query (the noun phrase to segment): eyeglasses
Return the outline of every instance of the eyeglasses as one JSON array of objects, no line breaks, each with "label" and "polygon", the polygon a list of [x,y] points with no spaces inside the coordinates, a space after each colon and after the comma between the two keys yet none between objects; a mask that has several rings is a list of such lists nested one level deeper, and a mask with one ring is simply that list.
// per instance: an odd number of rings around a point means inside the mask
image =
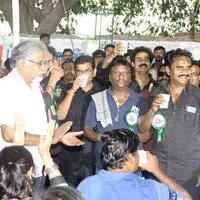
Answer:
[{"label": "eyeglasses", "polygon": [[26,60],[33,63],[38,65],[39,66],[49,65],[53,63],[53,60],[50,60],[37,62],[29,59],[24,59]]},{"label": "eyeglasses", "polygon": [[89,68],[85,70],[81,70],[77,69],[76,72],[78,74],[87,74],[93,71],[91,70],[93,69],[89,69]]}]

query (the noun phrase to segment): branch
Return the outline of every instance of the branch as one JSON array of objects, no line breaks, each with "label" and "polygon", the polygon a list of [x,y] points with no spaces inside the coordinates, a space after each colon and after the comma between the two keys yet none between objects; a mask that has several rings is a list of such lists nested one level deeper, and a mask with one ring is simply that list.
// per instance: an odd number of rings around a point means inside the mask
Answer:
[{"label": "branch", "polygon": [[[50,33],[52,33],[56,31],[57,26],[60,22],[61,20],[65,15],[64,9],[63,7],[62,0],[59,0],[56,5],[52,10],[44,19],[39,26],[36,32],[36,34],[41,34],[45,32]],[[66,11],[72,8],[75,4],[79,2],[81,0],[63,0],[63,1],[65,5]]]},{"label": "branch", "polygon": [[51,0],[43,0],[43,7],[42,14],[44,17],[51,12],[53,8],[53,4]]},{"label": "branch", "polygon": [[34,20],[35,20],[39,23],[41,23],[44,17],[41,9],[35,7],[35,1],[37,0],[24,0],[24,3],[25,1],[27,7],[31,7],[30,10],[29,8],[30,14]]}]

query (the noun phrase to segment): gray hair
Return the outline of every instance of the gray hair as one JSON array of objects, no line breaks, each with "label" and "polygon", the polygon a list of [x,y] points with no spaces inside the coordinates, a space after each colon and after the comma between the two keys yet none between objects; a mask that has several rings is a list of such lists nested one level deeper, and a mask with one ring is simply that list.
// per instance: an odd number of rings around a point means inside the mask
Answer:
[{"label": "gray hair", "polygon": [[10,59],[10,64],[11,68],[17,67],[16,66],[17,64],[20,59],[25,59],[25,58],[29,59],[33,57],[34,54],[39,53],[47,53],[48,51],[46,45],[39,41],[28,40],[20,42],[17,46],[15,46],[12,52],[12,55]]}]

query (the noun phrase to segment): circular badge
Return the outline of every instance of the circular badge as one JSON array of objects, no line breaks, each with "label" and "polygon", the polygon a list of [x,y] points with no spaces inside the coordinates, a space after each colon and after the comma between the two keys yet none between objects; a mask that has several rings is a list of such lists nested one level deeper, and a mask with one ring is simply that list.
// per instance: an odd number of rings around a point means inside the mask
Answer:
[{"label": "circular badge", "polygon": [[166,118],[165,117],[162,113],[158,113],[154,115],[152,122],[152,126],[156,129],[160,129],[165,128],[166,124]]},{"label": "circular badge", "polygon": [[58,87],[58,88],[55,89],[55,92],[54,94],[58,99],[61,95],[62,89]]},{"label": "circular badge", "polygon": [[129,112],[128,114],[127,112],[126,119],[127,123],[129,126],[133,126],[137,123],[138,119],[138,114],[134,112]]}]

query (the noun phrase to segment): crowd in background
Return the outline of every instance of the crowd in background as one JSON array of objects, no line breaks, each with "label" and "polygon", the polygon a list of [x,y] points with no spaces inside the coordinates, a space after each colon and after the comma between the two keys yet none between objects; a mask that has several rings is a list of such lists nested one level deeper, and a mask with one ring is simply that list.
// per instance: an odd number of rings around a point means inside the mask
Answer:
[{"label": "crowd in background", "polygon": [[[45,33],[40,36],[40,41],[24,41],[20,43],[13,49],[11,57],[4,63],[4,67],[0,68],[0,88],[1,92],[0,105],[0,124],[1,128],[0,145],[0,199],[78,199],[94,200],[149,199],[171,200],[176,199],[200,199],[200,78],[200,61],[193,59],[192,53],[184,49],[173,49],[167,52],[163,46],[157,46],[152,50],[147,47],[141,46],[130,49],[122,55],[124,48],[122,43],[105,45],[104,50],[97,49],[90,55],[82,55],[75,58],[72,50],[67,47],[60,56],[50,44],[50,35]],[[143,153],[146,161],[142,160],[139,151]]]}]

